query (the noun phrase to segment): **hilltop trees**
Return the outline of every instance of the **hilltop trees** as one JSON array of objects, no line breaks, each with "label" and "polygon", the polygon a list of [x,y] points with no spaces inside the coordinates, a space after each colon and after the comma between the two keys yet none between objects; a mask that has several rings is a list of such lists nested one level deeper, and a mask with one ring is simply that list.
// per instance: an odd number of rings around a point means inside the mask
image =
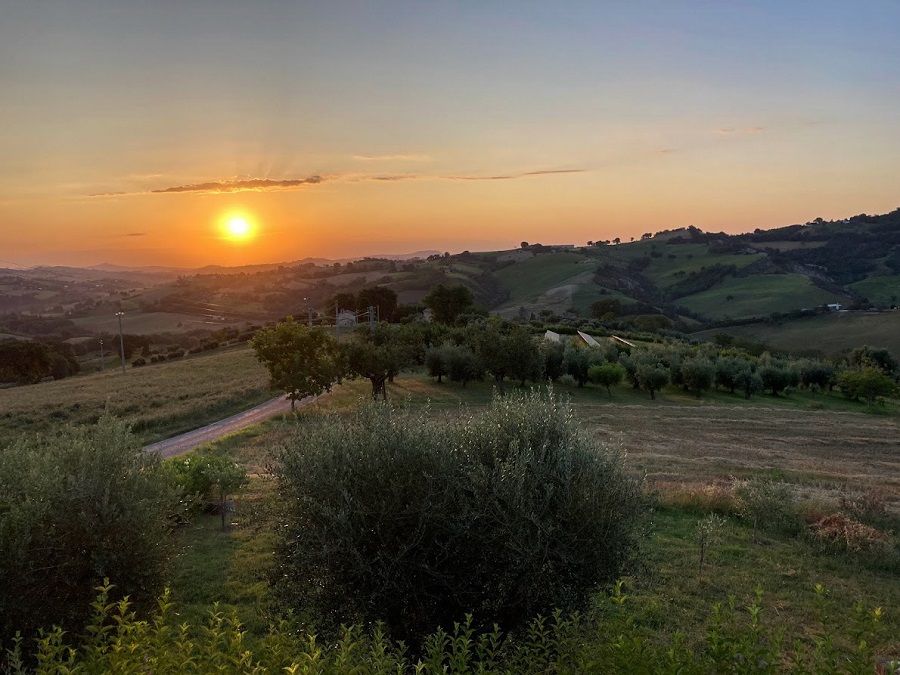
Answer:
[{"label": "hilltop trees", "polygon": [[310,395],[317,395],[329,389],[341,372],[340,353],[332,336],[320,328],[309,328],[297,322],[290,316],[274,326],[261,329],[250,342],[259,361],[269,370],[272,388],[285,392],[290,400],[293,411],[296,401]]}]

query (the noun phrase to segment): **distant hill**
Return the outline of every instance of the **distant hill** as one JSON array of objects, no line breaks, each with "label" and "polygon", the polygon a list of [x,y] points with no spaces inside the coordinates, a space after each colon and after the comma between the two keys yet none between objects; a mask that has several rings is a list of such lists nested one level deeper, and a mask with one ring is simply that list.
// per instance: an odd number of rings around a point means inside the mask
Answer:
[{"label": "distant hill", "polygon": [[814,220],[805,224],[735,235],[705,232],[693,227],[661,231],[627,243],[593,242],[585,246],[525,245],[515,250],[446,254],[430,251],[333,261],[320,258],[232,268],[212,266],[196,269],[155,267],[135,268],[101,265],[89,269],[49,267],[26,270],[0,270],[0,313],[37,313],[50,320],[72,322],[71,331],[91,330],[117,311],[161,315],[158,324],[187,330],[196,325],[269,321],[287,315],[328,310],[336,293],[355,293],[367,286],[384,285],[397,292],[400,304],[415,305],[437,284],[468,286],[482,307],[509,317],[599,317],[614,321],[631,321],[634,317],[665,316],[661,323],[690,331],[819,315],[828,304],[857,309],[887,309],[900,303],[900,209],[886,215],[861,215],[837,221]]}]

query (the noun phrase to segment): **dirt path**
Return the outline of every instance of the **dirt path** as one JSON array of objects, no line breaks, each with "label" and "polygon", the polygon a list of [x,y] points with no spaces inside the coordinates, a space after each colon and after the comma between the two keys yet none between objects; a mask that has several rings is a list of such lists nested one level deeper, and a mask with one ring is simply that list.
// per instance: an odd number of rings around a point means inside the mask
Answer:
[{"label": "dirt path", "polygon": [[[280,414],[287,413],[291,410],[290,401],[283,396],[279,396],[257,406],[232,416],[192,431],[161,441],[145,446],[144,451],[158,453],[163,459],[188,452],[204,444],[218,439],[228,434],[236,432]],[[297,401],[297,407],[308,405],[316,397],[308,397]]]}]

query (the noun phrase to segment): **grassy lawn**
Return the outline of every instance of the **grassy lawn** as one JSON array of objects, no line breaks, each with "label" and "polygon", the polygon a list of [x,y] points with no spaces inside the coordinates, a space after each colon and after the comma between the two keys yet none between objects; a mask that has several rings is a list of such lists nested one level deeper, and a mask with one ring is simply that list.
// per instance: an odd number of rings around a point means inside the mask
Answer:
[{"label": "grassy lawn", "polygon": [[[843,621],[837,640],[849,639],[853,603],[861,599],[868,607],[883,606],[887,611],[882,649],[897,650],[900,631],[900,586],[895,573],[880,571],[858,556],[824,553],[804,538],[762,532],[756,539],[748,523],[729,517],[701,575],[694,532],[708,505],[677,496],[728,482],[733,478],[768,477],[791,483],[801,503],[827,509],[844,489],[878,489],[900,507],[900,458],[895,449],[900,430],[897,414],[872,415],[830,396],[756,397],[748,402],[721,393],[698,400],[677,390],[666,390],[655,402],[625,386],[614,388],[612,401],[604,389],[556,388],[571,399],[576,417],[592,435],[627,452],[627,466],[647,476],[647,490],[659,500],[638,566],[625,582],[638,622],[662,636],[681,629],[690,643],[700,640],[713,603],[735,598],[739,608],[748,605],[758,584],[763,588],[764,621],[784,628],[788,637],[809,640],[816,636],[819,608],[814,586],[821,582],[828,590],[828,608]],[[272,616],[269,579],[274,570],[275,485],[269,474],[273,449],[313,415],[349,410],[369,395],[368,381],[348,381],[294,417],[286,416],[219,441],[214,447],[247,467],[253,481],[239,498],[229,531],[222,533],[217,516],[206,517],[179,535],[181,549],[171,579],[174,597],[185,619],[200,618],[214,601],[235,609],[253,635],[261,635]],[[480,406],[490,402],[491,383],[440,384],[419,374],[400,376],[387,390],[394,404],[428,408],[436,416],[453,415],[460,405]],[[598,606],[606,603],[598,594]]]},{"label": "grassy lawn", "polygon": [[760,323],[743,326],[720,328],[699,332],[693,335],[701,339],[710,339],[715,333],[725,333],[765,343],[776,349],[791,352],[814,348],[833,355],[867,344],[888,349],[895,354],[900,354],[900,311],[882,313],[854,312],[833,313],[783,322],[777,325]]},{"label": "grassy lawn", "polygon": [[240,346],[135,369],[129,366],[124,374],[117,369],[31,385],[0,390],[0,442],[8,441],[25,431],[47,431],[62,422],[83,423],[94,422],[105,410],[133,424],[142,441],[152,442],[207,424],[267,400],[272,396],[268,389],[268,375],[247,346]]}]

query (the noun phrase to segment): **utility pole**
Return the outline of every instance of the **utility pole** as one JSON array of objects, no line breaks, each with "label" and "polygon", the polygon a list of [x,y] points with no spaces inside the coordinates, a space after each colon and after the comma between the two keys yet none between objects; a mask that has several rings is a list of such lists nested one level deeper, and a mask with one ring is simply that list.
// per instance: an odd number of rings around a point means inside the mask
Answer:
[{"label": "utility pole", "polygon": [[374,333],[375,329],[375,317],[374,308],[371,304],[368,308],[368,314],[370,333]]},{"label": "utility pole", "polygon": [[101,338],[99,342],[100,348],[100,371],[103,372],[104,368],[103,355],[104,357],[103,346],[103,341]]},{"label": "utility pole", "polygon": [[337,338],[339,335],[339,324],[338,326],[339,309],[338,303],[336,300],[335,303],[335,337]]},{"label": "utility pole", "polygon": [[122,326],[122,318],[125,313],[120,311],[115,314],[118,318],[120,338],[120,346],[121,364],[123,375],[125,372],[124,338]]},{"label": "utility pole", "polygon": [[307,312],[308,316],[308,327],[312,327],[312,310],[309,302],[309,298],[305,296],[304,300],[306,303]]}]

